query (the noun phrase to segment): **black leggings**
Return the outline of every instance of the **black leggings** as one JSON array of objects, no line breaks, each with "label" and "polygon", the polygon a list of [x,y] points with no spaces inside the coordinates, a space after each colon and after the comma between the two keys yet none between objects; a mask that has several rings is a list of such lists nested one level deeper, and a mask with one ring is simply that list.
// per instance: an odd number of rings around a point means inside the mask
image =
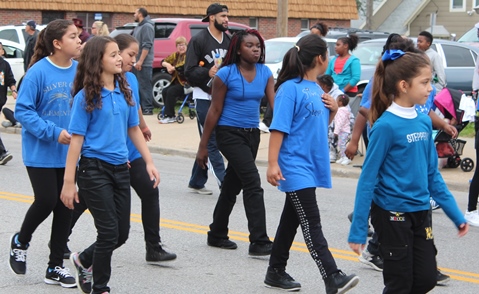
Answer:
[{"label": "black leggings", "polygon": [[167,117],[175,117],[175,106],[176,102],[178,99],[182,99],[184,96],[184,86],[178,83],[174,83],[176,84],[171,84],[167,87],[163,89],[162,94],[164,101],[165,109],[164,116]]},{"label": "black leggings", "polygon": [[28,244],[31,240],[33,234],[39,225],[53,212],[53,217],[50,241],[51,245],[49,260],[48,264],[50,268],[63,265],[63,251],[64,245],[67,239],[70,226],[71,215],[71,210],[65,207],[60,198],[61,191],[63,184],[64,168],[45,168],[27,167],[27,171],[31,182],[34,193],[34,201],[27,212],[22,225],[18,239],[22,244]]},{"label": "black leggings", "polygon": [[[469,190],[468,207],[468,211],[474,211],[477,209],[477,205],[479,193],[479,168],[477,167],[476,167],[470,186]],[[478,162],[479,158],[479,118],[477,117],[476,116],[475,123],[475,141],[476,159],[476,163]]]}]

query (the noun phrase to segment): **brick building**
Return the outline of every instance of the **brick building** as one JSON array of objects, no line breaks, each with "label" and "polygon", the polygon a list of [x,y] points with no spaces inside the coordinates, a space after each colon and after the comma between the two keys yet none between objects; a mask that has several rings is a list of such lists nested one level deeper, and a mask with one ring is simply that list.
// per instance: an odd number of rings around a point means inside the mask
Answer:
[{"label": "brick building", "polygon": [[[163,17],[187,17],[199,18],[204,16],[207,6],[217,0],[198,0],[194,1],[186,0],[145,0],[141,1],[129,0],[94,0],[78,1],[56,0],[11,0],[9,1],[0,1],[0,25],[20,24],[32,19],[41,24],[45,24],[54,19],[63,18],[67,19],[78,18],[82,19],[87,29],[90,29],[91,24],[96,20],[102,20],[112,29],[118,26],[133,22],[133,13],[139,7],[145,7],[152,18]],[[306,29],[319,20],[326,22],[331,26],[349,27],[350,20],[358,17],[357,13],[356,0],[288,0],[288,36],[294,36]],[[278,0],[224,0],[219,2],[228,5],[230,12],[230,21],[246,24],[259,30],[266,39],[276,37],[276,21]]]}]

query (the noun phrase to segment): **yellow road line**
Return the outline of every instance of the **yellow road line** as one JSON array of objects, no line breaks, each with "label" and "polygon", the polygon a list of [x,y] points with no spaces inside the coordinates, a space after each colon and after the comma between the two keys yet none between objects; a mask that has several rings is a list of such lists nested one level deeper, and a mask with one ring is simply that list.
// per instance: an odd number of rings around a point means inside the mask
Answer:
[{"label": "yellow road line", "polygon": [[[206,235],[209,229],[208,226],[167,219],[160,219],[160,226],[164,228],[168,228],[183,231]],[[450,275],[451,279],[477,284],[479,284],[479,273],[468,272],[454,269],[444,268],[440,268],[441,271]],[[32,203],[34,198],[31,196],[0,191],[0,199],[4,199],[6,200],[27,203]],[[356,254],[351,251],[332,248],[329,248],[334,258],[346,260],[355,262],[359,262]],[[229,230],[229,235],[230,239],[245,242],[249,242],[248,233]],[[299,242],[293,242],[291,250],[308,253],[309,254],[305,243]],[[141,223],[141,214],[131,213],[131,221],[137,223]]]}]

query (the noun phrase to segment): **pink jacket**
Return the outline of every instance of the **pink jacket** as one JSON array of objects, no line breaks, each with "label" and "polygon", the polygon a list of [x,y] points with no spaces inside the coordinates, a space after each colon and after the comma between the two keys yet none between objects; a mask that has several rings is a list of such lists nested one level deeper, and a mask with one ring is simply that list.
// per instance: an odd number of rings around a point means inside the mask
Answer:
[{"label": "pink jacket", "polygon": [[334,118],[334,134],[338,135],[340,133],[348,133],[348,135],[351,131],[350,121],[349,116],[350,118],[350,112],[347,107],[342,106],[344,107],[339,107],[337,112]]}]

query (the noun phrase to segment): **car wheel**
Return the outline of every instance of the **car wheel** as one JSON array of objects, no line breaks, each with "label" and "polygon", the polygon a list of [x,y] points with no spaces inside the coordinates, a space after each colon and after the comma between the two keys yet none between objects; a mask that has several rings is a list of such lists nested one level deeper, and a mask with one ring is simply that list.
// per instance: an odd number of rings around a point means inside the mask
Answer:
[{"label": "car wheel", "polygon": [[158,72],[153,74],[152,80],[153,88],[153,104],[155,108],[159,108],[163,107],[164,104],[162,94],[162,90],[169,85],[172,77],[168,73]]}]

